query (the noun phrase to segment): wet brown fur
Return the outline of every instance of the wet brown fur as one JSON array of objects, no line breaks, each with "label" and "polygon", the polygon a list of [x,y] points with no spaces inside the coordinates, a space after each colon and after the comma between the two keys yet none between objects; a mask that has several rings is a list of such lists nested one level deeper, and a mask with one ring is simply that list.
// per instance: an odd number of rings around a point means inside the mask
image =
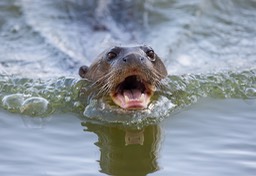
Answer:
[{"label": "wet brown fur", "polygon": [[[161,87],[161,80],[167,76],[167,71],[163,63],[159,57],[154,52],[154,57],[155,61],[150,61],[147,55],[147,50],[153,50],[149,47],[145,46],[138,46],[134,47],[117,47],[119,51],[116,58],[110,60],[108,57],[108,53],[114,51],[113,48],[106,50],[99,55],[96,60],[92,63],[90,67],[84,66],[80,67],[79,75],[87,80],[92,82],[92,88],[98,91],[98,94],[102,95],[110,94],[114,94],[116,90],[117,85],[121,83],[126,77],[133,75],[138,75],[143,81],[146,87],[153,92],[156,87]],[[130,61],[128,64],[123,61],[126,56]],[[145,61],[137,61],[138,57],[142,59],[148,59]],[[131,59],[128,57],[133,57],[136,59]]]}]

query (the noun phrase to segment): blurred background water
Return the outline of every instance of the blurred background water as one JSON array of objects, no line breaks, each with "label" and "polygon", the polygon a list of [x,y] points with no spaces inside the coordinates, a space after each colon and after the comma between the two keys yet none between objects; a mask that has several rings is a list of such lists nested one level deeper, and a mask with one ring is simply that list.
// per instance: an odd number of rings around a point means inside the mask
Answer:
[{"label": "blurred background water", "polygon": [[[256,169],[256,136],[255,132],[256,62],[256,0],[193,0],[189,1],[161,0],[120,1],[114,0],[54,0],[0,0],[0,7],[0,115],[0,175],[78,175],[205,175],[255,175]],[[165,90],[158,90],[152,104],[153,108],[149,111],[125,113],[120,113],[117,109],[107,106],[98,99],[90,99],[89,93],[81,94],[80,90],[90,92],[88,83],[79,79],[77,72],[81,65],[89,65],[102,50],[111,45],[127,45],[146,44],[152,46],[166,64],[169,75],[165,82],[166,86]]]}]

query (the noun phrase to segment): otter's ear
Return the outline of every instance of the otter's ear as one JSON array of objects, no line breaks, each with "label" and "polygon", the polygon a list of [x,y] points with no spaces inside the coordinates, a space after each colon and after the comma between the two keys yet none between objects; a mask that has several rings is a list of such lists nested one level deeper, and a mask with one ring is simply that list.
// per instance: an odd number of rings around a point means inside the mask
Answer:
[{"label": "otter's ear", "polygon": [[88,71],[88,67],[86,66],[81,66],[79,69],[79,73],[80,77],[85,78],[85,76]]}]

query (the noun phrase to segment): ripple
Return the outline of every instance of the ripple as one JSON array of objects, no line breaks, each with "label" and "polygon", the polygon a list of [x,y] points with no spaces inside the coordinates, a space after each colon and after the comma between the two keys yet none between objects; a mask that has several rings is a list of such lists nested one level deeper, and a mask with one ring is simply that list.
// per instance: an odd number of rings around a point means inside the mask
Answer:
[{"label": "ripple", "polygon": [[22,104],[20,108],[21,113],[24,114],[32,116],[41,116],[45,115],[51,111],[51,108],[48,101],[46,99],[39,97],[33,97],[26,99]]},{"label": "ripple", "polygon": [[2,100],[3,107],[10,111],[15,111],[19,110],[21,106],[25,99],[25,96],[22,94],[12,94],[10,95],[4,96]]},{"label": "ripple", "polygon": [[162,81],[165,86],[161,90],[157,90],[148,109],[140,111],[129,111],[123,110],[113,104],[109,97],[95,97],[95,90],[91,90],[90,83],[84,80],[79,80],[67,77],[62,77],[48,80],[20,78],[0,76],[1,102],[1,107],[11,112],[19,113],[31,116],[48,116],[56,111],[61,112],[73,112],[83,119],[97,122],[98,123],[119,124],[127,126],[143,126],[158,123],[173,113],[181,109],[197,102],[202,98],[208,97],[219,98],[229,98],[252,99],[256,98],[256,70],[247,70],[238,72],[227,72],[203,74],[171,75]]}]

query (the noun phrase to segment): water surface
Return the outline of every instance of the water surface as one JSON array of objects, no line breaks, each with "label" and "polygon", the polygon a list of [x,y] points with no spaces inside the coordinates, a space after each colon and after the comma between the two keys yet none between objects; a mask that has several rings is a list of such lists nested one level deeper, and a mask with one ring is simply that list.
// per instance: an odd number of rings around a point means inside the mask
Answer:
[{"label": "water surface", "polygon": [[[256,169],[255,141],[256,136],[255,132],[256,62],[255,54],[256,41],[256,2],[252,0],[245,1],[237,0],[196,0],[186,2],[166,0],[156,1],[152,0],[128,1],[121,2],[114,0],[105,1],[61,0],[52,1],[48,0],[1,0],[0,5],[0,125],[1,130],[0,137],[0,175],[52,175],[201,175],[205,176],[222,175],[255,175]],[[97,97],[89,83],[79,78],[77,72],[81,65],[89,65],[98,54],[107,47],[114,45],[128,45],[148,44],[152,46],[165,63],[170,75],[164,80],[162,89],[157,90],[148,109],[141,111],[124,112],[110,102],[108,98]]]}]

